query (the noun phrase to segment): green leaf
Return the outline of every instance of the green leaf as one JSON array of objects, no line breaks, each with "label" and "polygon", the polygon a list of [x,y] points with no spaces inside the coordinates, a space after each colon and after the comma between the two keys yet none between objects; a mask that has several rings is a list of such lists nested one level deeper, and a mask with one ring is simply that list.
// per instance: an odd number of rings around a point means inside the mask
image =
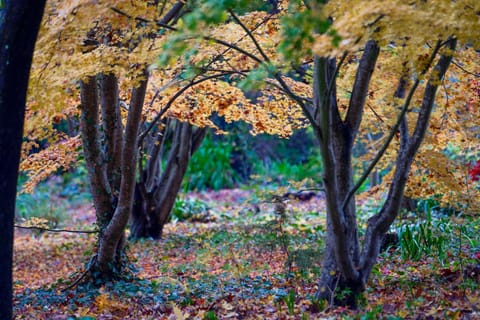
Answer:
[{"label": "green leaf", "polygon": [[328,33],[333,36],[333,42],[338,44],[340,40],[335,31],[330,31],[331,23],[328,19],[320,19],[313,10],[303,10],[297,3],[293,2],[289,4],[289,14],[281,18],[282,34],[282,40],[279,46],[279,52],[284,56],[286,60],[291,60],[297,62],[306,55],[311,55],[311,48],[314,40],[313,35],[314,33],[321,34]]},{"label": "green leaf", "polygon": [[265,84],[265,80],[268,76],[270,72],[268,71],[273,71],[269,65],[263,64],[259,67],[249,72],[248,76],[239,82],[238,85],[242,90],[247,91],[257,90],[262,88]]},{"label": "green leaf", "polygon": [[176,35],[178,36],[173,36],[167,41],[163,47],[163,51],[158,58],[158,63],[161,67],[165,67],[175,59],[183,55],[187,51],[189,47],[185,38],[185,37]]}]

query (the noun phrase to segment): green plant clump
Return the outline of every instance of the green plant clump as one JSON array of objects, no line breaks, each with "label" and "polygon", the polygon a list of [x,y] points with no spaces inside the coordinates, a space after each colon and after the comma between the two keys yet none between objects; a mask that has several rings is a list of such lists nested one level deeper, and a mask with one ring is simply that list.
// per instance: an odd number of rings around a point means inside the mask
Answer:
[{"label": "green plant clump", "polygon": [[185,199],[177,198],[177,199],[172,210],[172,219],[178,221],[185,221],[191,219],[198,218],[199,220],[203,217],[208,215],[209,209],[208,205],[204,202],[200,200],[196,199],[188,199],[190,198]]},{"label": "green plant clump", "polygon": [[195,152],[190,161],[188,170],[186,176],[185,189],[190,190],[200,190],[209,189],[218,190],[224,188],[233,188],[241,179],[237,172],[232,168],[231,163],[233,148],[232,143],[221,141],[215,141],[209,136],[207,136],[199,149]]}]

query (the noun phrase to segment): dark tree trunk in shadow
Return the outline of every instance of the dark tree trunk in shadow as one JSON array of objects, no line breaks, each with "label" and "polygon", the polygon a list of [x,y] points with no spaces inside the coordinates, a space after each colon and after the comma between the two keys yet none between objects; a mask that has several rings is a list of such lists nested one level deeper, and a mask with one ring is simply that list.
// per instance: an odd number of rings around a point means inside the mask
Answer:
[{"label": "dark tree trunk in shadow", "polygon": [[[165,119],[163,133],[154,133],[155,139],[151,137],[146,143],[149,151],[146,164],[146,168],[142,170],[141,179],[137,182],[135,194],[135,204],[132,213],[131,238],[146,238],[161,239],[163,231],[163,227],[167,223],[188,166],[189,161],[192,155],[199,147],[206,134],[206,128],[195,128],[190,124],[175,120],[175,124],[170,128],[169,121]],[[165,139],[171,138],[171,146],[169,150],[164,169],[162,170],[162,160],[165,147]],[[172,129],[173,133],[167,132]]]},{"label": "dark tree trunk in shadow", "polygon": [[31,64],[35,43],[45,4],[45,0],[32,1],[24,0],[8,0],[3,2],[4,7],[0,9],[0,146],[1,154],[0,173],[0,233],[0,319],[12,319],[12,269],[15,205],[18,171],[22,139],[27,89]]}]

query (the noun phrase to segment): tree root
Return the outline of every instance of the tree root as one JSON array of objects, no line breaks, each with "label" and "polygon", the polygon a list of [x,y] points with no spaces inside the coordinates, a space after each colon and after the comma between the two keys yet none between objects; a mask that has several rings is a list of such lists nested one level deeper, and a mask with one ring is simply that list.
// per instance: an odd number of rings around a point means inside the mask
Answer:
[{"label": "tree root", "polygon": [[72,283],[68,286],[60,290],[63,292],[70,290],[76,286],[91,272],[93,267],[95,264],[97,257],[96,253],[95,255],[93,255],[87,264],[87,267],[85,271]]}]

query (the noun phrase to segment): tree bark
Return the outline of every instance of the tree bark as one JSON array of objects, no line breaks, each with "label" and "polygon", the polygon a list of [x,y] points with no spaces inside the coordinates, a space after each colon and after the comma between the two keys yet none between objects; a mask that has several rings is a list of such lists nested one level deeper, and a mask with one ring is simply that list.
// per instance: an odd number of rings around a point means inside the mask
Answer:
[{"label": "tree bark", "polygon": [[81,101],[80,108],[81,112],[80,121],[80,127],[85,158],[93,201],[96,211],[96,220],[102,235],[113,214],[114,206],[110,185],[108,181],[105,160],[105,155],[101,148],[101,139],[99,127],[99,107],[97,85],[97,81],[95,76],[91,76],[85,81],[80,81],[80,91]]},{"label": "tree bark", "polygon": [[6,8],[0,8],[0,149],[2,153],[2,160],[0,164],[0,194],[2,198],[0,204],[0,319],[12,319],[12,268],[13,246],[13,227],[15,212],[15,205],[16,189],[24,120],[26,98],[29,75],[35,42],[40,24],[45,4],[44,0],[33,1],[23,0],[6,0]]},{"label": "tree bark", "polygon": [[115,194],[115,190],[119,190],[120,186],[121,171],[120,167],[122,150],[123,136],[123,129],[119,101],[119,97],[118,80],[114,74],[101,74],[99,77],[100,99],[102,119],[102,124],[104,135],[106,160],[106,172],[107,178],[115,197],[119,194]]},{"label": "tree bark", "polygon": [[[370,81],[380,49],[373,41],[368,41],[359,64],[345,121],[340,119],[335,96],[334,62],[319,58],[315,58],[314,85],[314,109],[319,110],[316,118],[317,126],[321,132],[316,136],[320,138],[321,153],[324,164],[324,184],[327,208],[327,230],[326,249],[317,297],[338,305],[347,305],[356,308],[356,296],[363,290],[378,256],[383,238],[398,214],[411,164],[427,130],[430,116],[433,107],[438,84],[445,74],[451,61],[451,56],[442,55],[433,70],[425,88],[422,104],[413,135],[409,136],[407,120],[402,112],[399,122],[400,144],[393,180],[386,200],[379,213],[370,218],[361,252],[358,238],[354,197],[348,198],[353,189],[353,171],[351,162],[353,143],[359,128]],[[417,80],[406,99],[403,111],[407,109],[420,80]],[[402,77],[395,97],[403,97],[406,85],[405,81]],[[446,43],[452,51],[455,47],[455,40],[449,39]],[[431,56],[432,62],[440,48],[440,41]]]},{"label": "tree bark", "polygon": [[[379,253],[382,239],[397,216],[399,211],[412,162],[422,142],[428,128],[430,116],[434,105],[437,90],[442,78],[444,77],[449,67],[452,60],[452,55],[441,55],[431,74],[424,91],[422,103],[413,134],[409,136],[407,120],[403,119],[400,128],[400,149],[396,161],[396,165],[393,179],[385,202],[379,213],[370,218],[368,224],[361,256],[360,267],[363,271],[363,276],[366,282],[375,263]],[[456,39],[450,39],[445,43],[452,52],[456,47]],[[414,95],[412,91],[410,95]]]},{"label": "tree bark", "polygon": [[[152,168],[145,171],[141,180],[137,183],[135,204],[132,215],[131,238],[146,238],[161,239],[163,232],[163,227],[167,223],[188,166],[191,156],[200,145],[206,133],[206,128],[197,128],[194,132],[192,124],[186,123],[182,123],[177,120],[171,148],[169,154],[165,168],[162,174],[157,176],[158,170],[155,170],[159,165],[150,161],[161,161],[161,157],[155,154],[151,156],[146,168]],[[159,152],[158,143],[153,141],[151,148]]]},{"label": "tree bark", "polygon": [[103,276],[110,277],[115,272],[113,264],[120,261],[123,250],[125,236],[124,232],[133,206],[135,182],[136,163],[138,147],[138,136],[146,89],[148,75],[145,73],[145,78],[141,80],[138,87],[132,90],[132,96],[128,114],[123,143],[121,162],[121,168],[122,172],[120,184],[120,190],[118,198],[118,202],[113,215],[102,235],[99,242],[98,254],[96,262],[96,267]]},{"label": "tree bark", "polygon": [[[324,183],[327,205],[327,227],[326,250],[323,262],[317,299],[323,299],[344,305],[355,305],[355,296],[364,289],[358,270],[360,248],[359,244],[355,202],[352,197],[344,207],[343,203],[353,186],[352,148],[362,118],[364,105],[370,81],[379,52],[379,48],[374,41],[368,41],[358,67],[347,114],[345,120],[341,120],[336,102],[335,78],[336,64],[334,59],[327,60],[320,58],[315,59],[314,91],[319,98],[315,99],[314,109],[321,109],[316,119],[319,127],[323,129],[322,134],[323,139],[320,143],[324,165]],[[337,293],[344,291],[342,295]]]}]

